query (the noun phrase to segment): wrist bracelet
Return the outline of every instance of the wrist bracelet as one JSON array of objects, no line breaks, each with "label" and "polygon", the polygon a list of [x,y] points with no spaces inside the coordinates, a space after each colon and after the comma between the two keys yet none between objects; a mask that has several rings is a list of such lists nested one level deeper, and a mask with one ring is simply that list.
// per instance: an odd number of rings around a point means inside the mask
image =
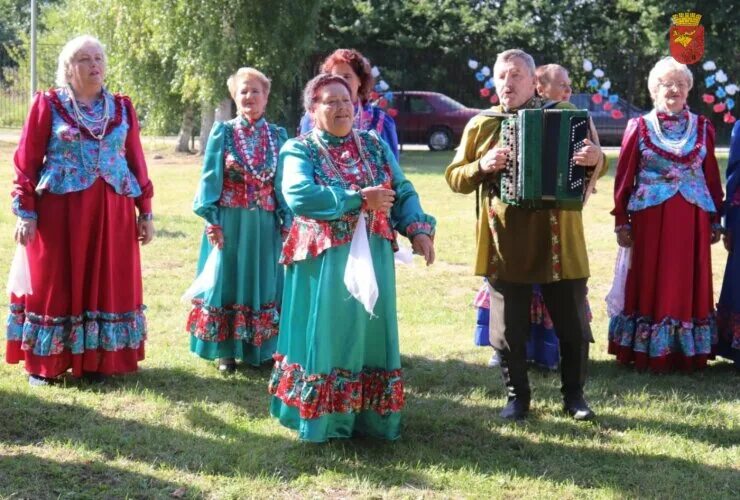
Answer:
[{"label": "wrist bracelet", "polygon": [[153,219],[153,213],[149,212],[150,213],[140,213],[138,216],[138,221],[152,221]]}]

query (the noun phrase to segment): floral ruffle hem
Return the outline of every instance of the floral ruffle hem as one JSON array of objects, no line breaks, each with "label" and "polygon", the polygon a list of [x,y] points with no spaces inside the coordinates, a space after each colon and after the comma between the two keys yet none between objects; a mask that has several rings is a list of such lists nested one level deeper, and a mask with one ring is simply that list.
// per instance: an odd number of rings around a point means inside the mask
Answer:
[{"label": "floral ruffle hem", "polygon": [[100,349],[113,352],[125,349],[138,349],[146,339],[147,328],[144,312],[146,306],[141,306],[138,310],[124,313],[111,313],[95,311],[88,311],[78,316],[61,316],[57,317],[45,316],[25,311],[22,304],[11,304],[7,324],[7,341],[21,341],[21,350],[31,352],[37,356],[52,356],[61,354],[66,350],[73,354],[82,354],[86,351]]},{"label": "floral ruffle hem", "polygon": [[638,369],[650,369],[657,372],[676,370],[690,371],[704,367],[718,341],[717,322],[714,315],[701,319],[690,321],[682,321],[668,317],[659,322],[654,322],[648,317],[628,316],[621,314],[610,319],[608,353],[616,355],[618,361],[624,363],[634,363]]},{"label": "floral ruffle hem", "polygon": [[354,413],[371,410],[383,416],[400,411],[404,405],[404,387],[401,369],[387,370],[366,368],[357,373],[337,368],[326,374],[306,374],[304,369],[298,363],[286,364],[284,355],[274,354],[275,363],[269,384],[269,392],[288,406],[298,407],[301,419],[313,419],[334,413]]},{"label": "floral ruffle hem", "polygon": [[192,335],[201,340],[211,342],[221,342],[231,339],[243,340],[256,346],[260,346],[267,340],[278,335],[279,315],[279,307],[273,302],[262,304],[259,309],[254,309],[248,306],[237,304],[221,307],[205,306],[202,299],[195,299],[187,323],[187,331]]}]

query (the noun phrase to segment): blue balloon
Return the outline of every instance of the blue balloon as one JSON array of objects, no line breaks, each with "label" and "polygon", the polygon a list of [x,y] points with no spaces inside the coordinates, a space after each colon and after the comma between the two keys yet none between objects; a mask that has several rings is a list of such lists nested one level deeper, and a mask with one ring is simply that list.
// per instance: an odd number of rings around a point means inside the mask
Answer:
[{"label": "blue balloon", "polygon": [[494,87],[494,83],[493,83],[492,79],[490,79],[486,81],[484,85],[485,88],[491,89]]},{"label": "blue balloon", "polygon": [[613,94],[609,96],[609,102],[613,104],[615,104],[619,101],[619,97],[617,94]]},{"label": "blue balloon", "polygon": [[600,94],[604,97],[608,97],[609,95],[609,93],[607,89],[602,88],[597,92]]},{"label": "blue balloon", "polygon": [[717,97],[720,99],[724,98],[727,95],[725,89],[722,87],[718,87],[718,88],[715,92],[716,97]]},{"label": "blue balloon", "polygon": [[392,101],[394,96],[393,97],[393,93],[389,91],[384,94],[384,98],[388,101]]},{"label": "blue balloon", "polygon": [[730,110],[734,108],[735,107],[735,103],[734,99],[730,98],[727,98],[725,102],[728,110]]},{"label": "blue balloon", "polygon": [[715,75],[710,75],[705,78],[705,84],[707,87],[711,87],[714,85],[715,81]]},{"label": "blue balloon", "polygon": [[597,88],[599,85],[599,83],[597,79],[593,78],[587,82],[587,85],[592,88]]},{"label": "blue balloon", "polygon": [[382,89],[380,84],[376,84],[374,87],[374,90],[377,92],[382,92]]},{"label": "blue balloon", "polygon": [[480,71],[475,74],[476,79],[480,82],[482,82],[486,78],[484,74]]}]

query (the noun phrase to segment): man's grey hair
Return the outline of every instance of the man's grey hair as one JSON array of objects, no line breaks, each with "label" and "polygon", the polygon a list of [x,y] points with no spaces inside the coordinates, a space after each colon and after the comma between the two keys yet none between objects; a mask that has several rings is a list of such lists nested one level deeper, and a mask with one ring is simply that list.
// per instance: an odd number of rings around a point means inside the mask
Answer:
[{"label": "man's grey hair", "polygon": [[531,75],[535,77],[535,72],[536,66],[534,60],[531,55],[520,49],[509,49],[498,54],[494,66],[494,73],[495,75],[495,70],[498,65],[509,62],[512,60],[517,58],[523,61],[530,71]]}]

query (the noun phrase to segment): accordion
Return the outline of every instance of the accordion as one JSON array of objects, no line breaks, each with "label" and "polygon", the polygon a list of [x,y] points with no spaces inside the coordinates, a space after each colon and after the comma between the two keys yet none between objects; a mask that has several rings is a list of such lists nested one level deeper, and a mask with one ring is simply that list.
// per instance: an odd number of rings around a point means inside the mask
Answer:
[{"label": "accordion", "polygon": [[588,112],[584,110],[550,109],[522,109],[514,115],[508,115],[502,122],[500,136],[500,146],[509,148],[510,152],[505,169],[501,171],[499,196],[504,203],[525,208],[547,208],[580,209],[583,203],[587,181],[584,168],[576,165],[572,156],[583,147],[589,128]]}]

